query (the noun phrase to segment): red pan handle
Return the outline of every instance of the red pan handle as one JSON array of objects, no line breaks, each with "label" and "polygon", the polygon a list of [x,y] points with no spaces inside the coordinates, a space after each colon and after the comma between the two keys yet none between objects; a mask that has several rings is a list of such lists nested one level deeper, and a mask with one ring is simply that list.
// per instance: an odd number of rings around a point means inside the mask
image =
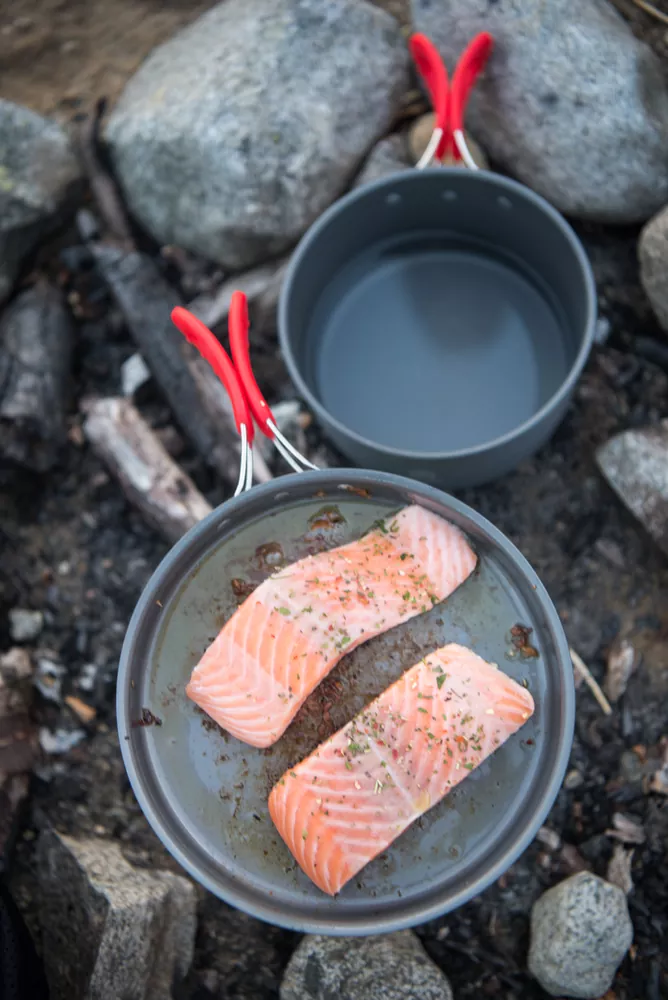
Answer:
[{"label": "red pan handle", "polygon": [[228,354],[211,331],[200,320],[187,310],[180,306],[174,308],[171,314],[172,321],[179,330],[209,364],[224,386],[230,398],[237,430],[241,434],[241,427],[245,424],[248,444],[252,444],[254,433],[254,425],[242,385]]},{"label": "red pan handle", "polygon": [[[494,43],[493,37],[488,32],[483,32],[476,35],[469,44],[462,55],[453,76],[450,103],[450,125],[453,133],[457,131],[463,131],[464,115],[469,96],[478,77],[485,67]],[[455,158],[461,158],[455,146]]]},{"label": "red pan handle", "polygon": [[417,69],[425,84],[429,93],[435,114],[435,127],[443,130],[443,135],[436,150],[435,157],[440,160],[445,154],[452,141],[449,121],[451,100],[447,72],[446,68],[435,45],[427,36],[421,33],[414,33],[409,40],[409,49]]},{"label": "red pan handle", "polygon": [[248,308],[246,294],[236,290],[232,296],[228,318],[228,327],[231,353],[234,364],[253,415],[261,431],[270,439],[274,439],[274,433],[269,425],[269,421],[275,424],[272,412],[263,396],[253,373],[249,353],[249,327]]}]

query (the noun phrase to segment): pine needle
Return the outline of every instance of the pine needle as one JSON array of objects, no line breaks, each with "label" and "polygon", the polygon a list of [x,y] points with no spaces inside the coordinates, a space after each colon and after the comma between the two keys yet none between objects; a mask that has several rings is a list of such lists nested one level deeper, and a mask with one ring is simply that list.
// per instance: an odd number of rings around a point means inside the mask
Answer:
[{"label": "pine needle", "polygon": [[648,0],[631,0],[636,6],[644,11],[651,16],[665,24],[668,24],[668,14],[665,13],[656,8],[653,4],[649,3]]}]

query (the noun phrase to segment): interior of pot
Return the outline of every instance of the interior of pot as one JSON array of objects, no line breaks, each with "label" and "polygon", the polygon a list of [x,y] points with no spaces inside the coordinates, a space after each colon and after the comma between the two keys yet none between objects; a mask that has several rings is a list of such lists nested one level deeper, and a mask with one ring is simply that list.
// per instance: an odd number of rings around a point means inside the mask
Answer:
[{"label": "interior of pot", "polygon": [[404,452],[452,453],[488,444],[524,426],[562,391],[591,336],[593,301],[590,270],[576,237],[556,212],[526,188],[491,173],[446,168],[398,174],[353,193],[333,207],[306,236],[295,255],[283,292],[280,316],[282,344],[291,374],[310,406],[364,440]]},{"label": "interior of pot", "polygon": [[[534,835],[557,793],[568,757],[573,727],[572,671],[560,622],[541,584],[516,549],[484,519],[439,491],[394,476],[334,470],[286,477],[227,503],[189,533],[164,560],[143,594],[126,636],[118,679],[119,734],[126,767],[141,807],[163,843],[198,881],[230,903],[262,919],[296,929],[339,934],[367,934],[416,924],[461,904],[501,874]],[[269,750],[257,750],[227,735],[185,697],[184,688],[193,666],[237,605],[238,580],[255,585],[275,568],[277,557],[289,562],[316,548],[341,544],[366,532],[376,519],[416,501],[465,530],[480,559],[479,568],[448,601],[357,648],[344,659],[310,697],[282,738]],[[274,781],[352,717],[426,653],[453,640],[468,646],[530,688],[537,712],[514,737],[371,864],[335,898],[326,897],[301,872],[273,826],[266,805]],[[523,660],[512,647],[510,628],[519,623],[533,629],[531,640],[540,656]],[[328,528],[312,526],[321,523],[323,506],[338,513]]]}]

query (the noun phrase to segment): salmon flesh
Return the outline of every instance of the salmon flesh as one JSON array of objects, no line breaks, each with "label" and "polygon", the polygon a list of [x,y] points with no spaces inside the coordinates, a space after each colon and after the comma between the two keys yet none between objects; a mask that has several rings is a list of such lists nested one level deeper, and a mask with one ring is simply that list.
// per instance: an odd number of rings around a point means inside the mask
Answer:
[{"label": "salmon flesh", "polygon": [[302,870],[323,892],[334,895],[365,866],[488,757],[525,723],[535,710],[531,694],[498,669],[464,647],[452,643],[432,653],[410,669],[353,720],[279,780],[269,796],[269,809],[273,822]]},{"label": "salmon flesh", "polygon": [[415,504],[380,523],[360,539],[340,547],[305,558],[277,571],[260,585],[232,615],[194,669],[186,690],[187,695],[224,729],[247,744],[262,748],[272,745],[282,735],[305,700],[345,654],[364,642],[427,610],[450,595],[473,571],[477,559],[461,531],[449,522]]}]

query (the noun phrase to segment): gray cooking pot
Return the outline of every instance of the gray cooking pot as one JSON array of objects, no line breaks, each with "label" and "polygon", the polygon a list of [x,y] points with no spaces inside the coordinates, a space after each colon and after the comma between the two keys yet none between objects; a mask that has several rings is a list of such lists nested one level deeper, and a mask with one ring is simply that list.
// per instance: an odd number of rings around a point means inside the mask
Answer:
[{"label": "gray cooking pot", "polygon": [[563,417],[592,345],[596,315],[595,287],[588,259],[574,232],[554,208],[523,185],[493,173],[452,168],[403,171],[352,192],[333,205],[305,235],[291,260],[279,304],[279,342],[293,382],[329,438],[354,463],[452,489],[478,484],[503,475],[545,444]]}]

